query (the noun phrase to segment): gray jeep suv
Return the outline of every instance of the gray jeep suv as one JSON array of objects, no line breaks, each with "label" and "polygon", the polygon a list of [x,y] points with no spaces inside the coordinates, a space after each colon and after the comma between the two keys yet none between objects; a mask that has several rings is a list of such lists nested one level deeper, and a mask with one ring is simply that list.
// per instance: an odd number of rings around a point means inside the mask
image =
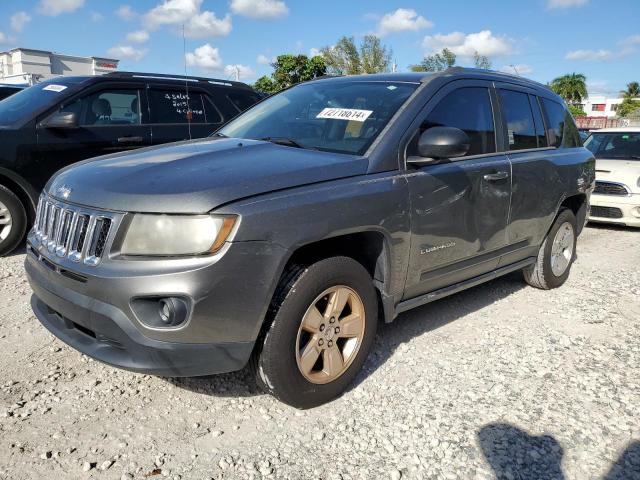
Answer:
[{"label": "gray jeep suv", "polygon": [[286,403],[305,409],[337,397],[358,374],[374,341],[378,319],[389,322],[405,311],[519,269],[534,287],[549,289],[564,284],[575,256],[576,240],[584,225],[595,173],[592,154],[582,147],[576,127],[562,100],[542,85],[521,78],[490,72],[454,68],[438,74],[392,74],[325,78],[292,87],[257,104],[209,138],[100,157],[64,169],[50,180],[39,202],[35,225],[29,236],[26,269],[34,293],[32,306],[41,323],[60,339],[89,356],[120,368],[166,376],[197,376],[239,370],[250,362],[260,386]]}]

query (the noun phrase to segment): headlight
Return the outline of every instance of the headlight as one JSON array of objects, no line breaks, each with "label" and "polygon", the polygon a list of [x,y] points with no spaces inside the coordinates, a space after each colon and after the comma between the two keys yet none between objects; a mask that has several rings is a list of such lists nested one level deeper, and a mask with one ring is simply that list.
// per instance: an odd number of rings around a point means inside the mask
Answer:
[{"label": "headlight", "polygon": [[216,252],[221,248],[233,229],[237,219],[236,216],[190,215],[168,215],[136,214],[133,218],[126,233],[121,249],[121,253],[127,255],[145,255],[149,256],[162,255],[192,255]]},{"label": "headlight", "polygon": [[640,176],[637,181],[637,186],[640,187]]}]

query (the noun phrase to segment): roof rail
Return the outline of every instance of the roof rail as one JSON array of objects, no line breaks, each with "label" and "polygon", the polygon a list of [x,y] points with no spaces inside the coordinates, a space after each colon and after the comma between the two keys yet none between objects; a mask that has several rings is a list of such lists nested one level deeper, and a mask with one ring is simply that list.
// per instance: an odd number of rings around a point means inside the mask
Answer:
[{"label": "roof rail", "polygon": [[242,82],[221,79],[191,76],[154,73],[121,71],[106,73],[105,76],[119,78],[136,78],[159,79],[178,81],[203,82],[219,85],[242,87],[246,88],[250,86]]}]

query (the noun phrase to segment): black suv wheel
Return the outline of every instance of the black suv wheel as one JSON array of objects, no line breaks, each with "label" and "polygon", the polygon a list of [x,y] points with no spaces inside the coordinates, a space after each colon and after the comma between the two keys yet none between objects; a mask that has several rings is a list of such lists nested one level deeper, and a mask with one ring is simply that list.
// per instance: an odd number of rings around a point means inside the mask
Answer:
[{"label": "black suv wheel", "polygon": [[353,380],[362,367],[374,340],[377,326],[377,299],[370,275],[361,264],[348,257],[333,257],[318,262],[308,267],[295,267],[284,276],[272,308],[272,321],[264,337],[254,362],[258,385],[282,401],[298,408],[310,408],[324,403],[340,395]]},{"label": "black suv wheel", "polygon": [[20,243],[24,236],[27,225],[27,217],[26,212],[19,198],[11,191],[0,184],[0,256],[7,254],[14,250]]},{"label": "black suv wheel", "polygon": [[565,209],[560,211],[540,249],[535,263],[523,270],[525,281],[534,287],[546,290],[559,287],[564,284],[569,275],[572,264],[575,258],[577,235],[577,223],[576,218],[572,211]]}]

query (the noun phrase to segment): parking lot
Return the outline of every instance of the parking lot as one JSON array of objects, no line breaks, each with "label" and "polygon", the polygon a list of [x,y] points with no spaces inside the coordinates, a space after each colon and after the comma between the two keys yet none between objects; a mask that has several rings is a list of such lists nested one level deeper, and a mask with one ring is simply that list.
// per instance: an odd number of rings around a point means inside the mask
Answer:
[{"label": "parking lot", "polygon": [[517,273],[404,314],[395,323],[381,327],[373,352],[354,386],[339,400],[309,411],[297,411],[256,390],[247,371],[205,379],[164,379],[120,371],[92,361],[61,343],[41,327],[29,308],[30,290],[23,273],[24,251],[0,260],[0,389],[0,478],[13,480],[37,478],[291,478],[352,479],[386,478],[625,479],[640,478],[640,253],[638,231],[612,227],[588,227],[578,241],[578,259],[567,284],[558,290],[542,291],[527,287]]}]

